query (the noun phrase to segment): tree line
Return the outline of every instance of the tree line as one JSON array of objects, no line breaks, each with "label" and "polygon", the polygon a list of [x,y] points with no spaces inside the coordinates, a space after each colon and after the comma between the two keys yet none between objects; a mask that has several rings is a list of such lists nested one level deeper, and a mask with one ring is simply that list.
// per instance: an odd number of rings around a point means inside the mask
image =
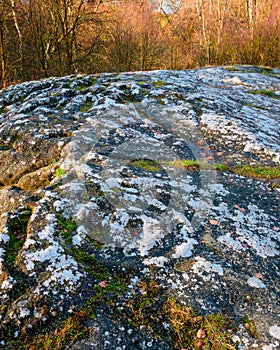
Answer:
[{"label": "tree line", "polygon": [[210,65],[247,64],[280,67],[280,2],[273,0],[130,0],[123,1],[106,0],[0,0],[0,87],[23,81],[53,76],[61,76],[76,73],[90,73],[164,69],[186,69]]}]

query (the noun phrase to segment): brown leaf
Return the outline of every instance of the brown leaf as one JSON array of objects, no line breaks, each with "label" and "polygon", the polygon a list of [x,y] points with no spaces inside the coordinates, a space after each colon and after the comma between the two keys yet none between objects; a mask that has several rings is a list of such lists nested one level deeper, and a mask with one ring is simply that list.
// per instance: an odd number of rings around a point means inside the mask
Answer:
[{"label": "brown leaf", "polygon": [[243,208],[236,204],[235,206],[234,204],[234,208],[238,209],[239,211],[244,212],[247,210]]},{"label": "brown leaf", "polygon": [[201,329],[199,329],[197,333],[197,337],[198,339],[202,339],[206,337],[206,333],[205,330]]},{"label": "brown leaf", "polygon": [[210,224],[214,225],[218,225],[218,221],[213,219],[209,219]]},{"label": "brown leaf", "polygon": [[203,319],[203,317],[201,316],[197,316],[194,318],[196,322],[201,322]]},{"label": "brown leaf", "polygon": [[104,281],[99,282],[99,286],[102,288],[106,288],[107,286],[107,281],[104,280]]},{"label": "brown leaf", "polygon": [[216,153],[218,156],[222,156],[224,153],[225,152],[221,151]]},{"label": "brown leaf", "polygon": [[255,273],[254,276],[259,279],[262,280],[264,279],[264,276],[260,273]]},{"label": "brown leaf", "polygon": [[275,232],[279,231],[279,227],[273,226],[272,230],[277,231]]},{"label": "brown leaf", "polygon": [[202,341],[198,339],[198,341],[197,339],[194,343],[194,346],[198,348],[202,346]]}]

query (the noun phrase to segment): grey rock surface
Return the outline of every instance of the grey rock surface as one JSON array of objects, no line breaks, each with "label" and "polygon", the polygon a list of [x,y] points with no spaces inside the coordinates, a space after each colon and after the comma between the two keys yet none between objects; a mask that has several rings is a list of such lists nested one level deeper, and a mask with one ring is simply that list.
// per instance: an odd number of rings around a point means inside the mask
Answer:
[{"label": "grey rock surface", "polygon": [[[254,322],[259,336],[255,339],[240,322],[233,338],[239,349],[278,349],[280,344],[279,297],[279,179],[269,180],[240,175],[228,170],[238,165],[280,167],[280,70],[246,66],[199,69],[187,71],[162,71],[53,78],[16,85],[0,92],[0,312],[0,346],[11,349],[17,338],[30,333],[45,324],[58,324],[92,297],[102,279],[92,275],[78,257],[78,251],[92,256],[113,275],[117,273],[125,274],[129,281],[123,296],[124,300],[130,300],[142,279],[148,278],[165,290],[165,295],[174,297],[183,304],[193,307],[203,315],[223,311],[235,319],[248,318]],[[103,305],[98,305],[96,318],[90,325],[92,335],[66,347],[73,349],[172,349],[166,339],[158,340],[152,332],[144,327],[130,329],[125,319],[119,318]],[[216,164],[225,164],[228,168],[217,170]],[[186,160],[194,162],[194,166],[184,167]],[[92,241],[104,244],[101,250]],[[21,243],[16,250],[13,240]]]}]

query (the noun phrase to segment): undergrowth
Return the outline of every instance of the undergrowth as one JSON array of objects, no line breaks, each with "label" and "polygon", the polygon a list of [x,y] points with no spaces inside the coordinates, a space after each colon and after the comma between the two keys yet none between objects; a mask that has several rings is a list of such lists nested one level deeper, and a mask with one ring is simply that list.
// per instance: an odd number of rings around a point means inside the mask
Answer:
[{"label": "undergrowth", "polygon": [[8,228],[9,240],[6,248],[5,249],[4,260],[11,271],[15,270],[15,265],[17,256],[25,241],[27,233],[27,225],[32,212],[31,208],[24,208],[10,219],[8,223]]},{"label": "undergrowth", "polygon": [[88,321],[96,317],[96,307],[102,303],[106,305],[110,308],[110,313],[118,319],[122,319],[129,327],[142,328],[149,330],[155,338],[166,341],[173,349],[193,349],[232,350],[237,349],[237,345],[232,340],[233,333],[236,328],[231,318],[220,313],[203,316],[199,314],[192,308],[181,304],[173,298],[167,298],[163,293],[162,289],[153,281],[144,280],[139,282],[137,288],[137,292],[129,299],[125,299],[123,295],[127,287],[128,282],[127,278],[119,276],[115,276],[110,281],[109,277],[105,284],[95,286],[94,295],[86,301],[81,310],[76,312],[65,320],[58,328],[32,338],[26,338],[21,348],[31,350],[37,350],[42,349],[49,350],[53,349],[57,350],[65,348],[79,338],[89,337],[91,333]]},{"label": "undergrowth", "polygon": [[166,164],[173,167],[183,168],[191,170],[200,169],[223,171],[228,171],[240,175],[253,177],[265,179],[275,179],[280,178],[280,167],[274,166],[276,167],[263,166],[251,165],[253,166],[245,165],[233,165],[233,166],[225,164],[219,163],[205,163],[200,161],[194,160],[178,160],[169,162],[165,163]]}]

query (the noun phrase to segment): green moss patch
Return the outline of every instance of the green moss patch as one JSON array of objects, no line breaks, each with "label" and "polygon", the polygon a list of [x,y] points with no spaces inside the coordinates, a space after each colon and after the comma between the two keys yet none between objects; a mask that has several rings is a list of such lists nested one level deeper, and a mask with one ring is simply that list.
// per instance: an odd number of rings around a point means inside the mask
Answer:
[{"label": "green moss patch", "polygon": [[272,90],[252,90],[248,92],[251,94],[260,95],[262,95],[267,96],[273,98],[277,98],[277,96],[276,96],[274,91]]},{"label": "green moss patch", "polygon": [[141,99],[141,97],[139,95],[133,94],[129,91],[128,90],[123,94],[121,96],[121,101],[119,101],[123,104],[135,103],[139,103]]},{"label": "green moss patch", "polygon": [[64,217],[65,216],[61,216],[58,221],[58,231],[60,236],[64,239],[65,243],[69,245],[72,244],[72,238],[73,236],[76,232],[77,223],[73,219]]},{"label": "green moss patch", "polygon": [[77,87],[76,86],[75,90],[81,91],[85,90],[90,87],[95,85],[97,82],[97,78],[95,77],[91,77],[86,80],[81,81]]},{"label": "green moss patch", "polygon": [[66,175],[67,172],[63,169],[61,168],[57,168],[55,172],[55,177],[60,177]]},{"label": "green moss patch", "polygon": [[158,81],[153,82],[153,86],[157,88],[158,87],[162,87],[166,85],[166,82],[165,82],[161,80],[156,80]]},{"label": "green moss patch", "polygon": [[253,177],[263,179],[276,179],[280,178],[280,167],[258,166],[240,165],[232,166],[225,164],[219,163],[215,163],[211,164],[195,160],[175,160],[177,161],[165,162],[161,163],[174,167],[183,168],[191,170],[197,170],[201,169],[223,171],[227,171],[232,172],[239,175]]},{"label": "green moss patch", "polygon": [[160,165],[158,165],[155,161],[147,159],[137,159],[139,160],[134,160],[129,163],[129,165],[135,167],[145,170],[153,172],[160,172],[162,169]]},{"label": "green moss patch", "polygon": [[230,170],[237,174],[245,176],[249,176],[258,178],[267,179],[276,179],[280,178],[280,167],[273,167],[253,166],[249,166],[243,165],[245,166],[240,165],[242,166],[237,166],[230,168]]},{"label": "green moss patch", "polygon": [[6,111],[6,107],[4,106],[0,106],[0,114],[5,112]]},{"label": "green moss patch", "polygon": [[89,101],[85,102],[85,104],[80,108],[80,112],[85,113],[83,112],[87,112],[92,106],[92,101]]},{"label": "green moss patch", "polygon": [[270,110],[268,108],[261,106],[253,104],[247,104],[243,105],[246,106],[257,109],[262,110],[266,110],[264,111]]},{"label": "green moss patch", "polygon": [[108,269],[104,266],[91,254],[84,252],[77,248],[73,247],[70,252],[70,249],[68,254],[72,253],[73,257],[81,264],[85,272],[86,271],[92,277],[96,280],[104,280],[108,278],[109,274]]},{"label": "green moss patch", "polygon": [[236,67],[225,67],[224,70],[234,72],[238,72],[239,71],[240,72],[242,70]]},{"label": "green moss patch", "polygon": [[197,160],[189,159],[185,159],[170,161],[160,161],[156,162],[152,160],[146,159],[138,159],[130,162],[129,165],[135,167],[145,170],[153,172],[158,172],[162,170],[161,166],[166,166],[191,170],[207,170],[226,171],[234,173],[239,175],[253,177],[261,179],[280,179],[280,167],[278,166],[273,167],[269,166],[247,165],[231,165],[220,163],[209,163]]},{"label": "green moss patch", "polygon": [[[77,222],[71,218],[67,218],[63,216],[61,216],[58,221],[58,231],[61,238],[63,238],[66,251],[75,258],[77,262],[81,265],[83,269],[91,275],[95,280],[106,279],[108,276],[108,270],[101,264],[98,261],[93,255],[75,247],[72,240],[74,235],[76,234]],[[95,240],[89,237],[88,239],[89,243],[96,249],[102,249],[103,245]]]},{"label": "green moss patch", "polygon": [[19,252],[23,245],[26,238],[27,232],[27,228],[29,219],[33,211],[29,208],[24,208],[11,218],[8,223],[8,228],[9,240],[6,247],[4,256],[4,260],[8,267],[10,271],[14,271],[17,257]]}]

